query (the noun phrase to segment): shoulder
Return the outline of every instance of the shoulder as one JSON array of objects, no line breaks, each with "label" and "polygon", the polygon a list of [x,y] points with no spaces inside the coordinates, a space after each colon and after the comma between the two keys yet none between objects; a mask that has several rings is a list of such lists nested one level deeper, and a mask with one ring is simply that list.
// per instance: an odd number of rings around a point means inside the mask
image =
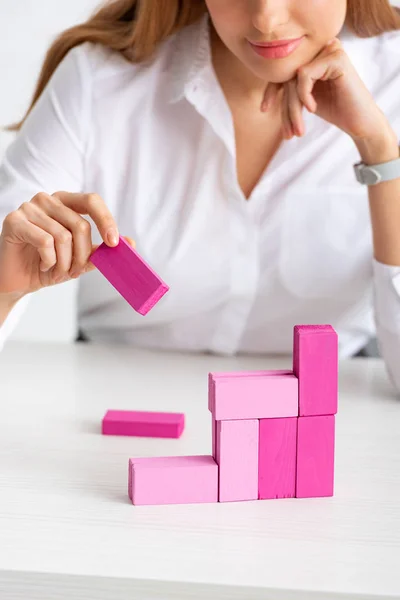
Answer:
[{"label": "shoulder", "polygon": [[400,76],[400,29],[395,31],[385,32],[373,39],[374,61],[379,67],[383,78],[391,74]]},{"label": "shoulder", "polygon": [[343,46],[362,78],[370,89],[376,89],[390,77],[400,77],[400,30],[385,32],[377,36],[366,38],[360,38],[344,29],[343,33],[339,36]]},{"label": "shoulder", "polygon": [[145,77],[151,77],[158,72],[163,72],[168,64],[168,58],[171,54],[173,50],[174,35],[160,44],[151,60],[143,62],[134,62],[127,59],[120,53],[102,45],[89,42],[86,42],[72,49],[64,60],[74,64],[86,81],[87,85],[95,84],[101,87],[109,85],[113,86],[113,82],[126,82]]}]

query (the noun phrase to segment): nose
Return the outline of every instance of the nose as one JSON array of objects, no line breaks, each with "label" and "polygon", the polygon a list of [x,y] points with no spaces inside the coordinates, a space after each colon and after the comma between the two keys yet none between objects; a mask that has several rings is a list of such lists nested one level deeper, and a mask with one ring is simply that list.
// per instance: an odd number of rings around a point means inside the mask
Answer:
[{"label": "nose", "polygon": [[272,34],[276,37],[281,37],[279,33],[280,27],[288,22],[290,18],[288,4],[288,0],[254,0],[251,2],[252,6],[252,23],[256,29],[263,33],[266,38],[270,34]]}]

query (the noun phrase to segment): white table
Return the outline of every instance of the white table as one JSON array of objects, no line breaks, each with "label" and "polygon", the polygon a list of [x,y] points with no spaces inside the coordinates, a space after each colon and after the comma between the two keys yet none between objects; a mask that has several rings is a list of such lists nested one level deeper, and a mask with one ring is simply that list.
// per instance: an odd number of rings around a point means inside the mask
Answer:
[{"label": "white table", "polygon": [[[291,358],[234,358],[153,353],[123,347],[92,345],[24,344],[11,341],[0,355],[0,600],[154,600],[241,599],[283,600],[400,598],[400,403],[388,381],[380,359],[353,359],[340,365],[340,406],[337,421],[336,496],[331,499],[296,500],[292,499],[219,504],[152,507],[133,507],[127,497],[127,465],[129,456],[211,453],[210,416],[207,409],[207,371],[291,367]],[[100,434],[101,419],[107,408],[180,410],[187,414],[187,427],[181,440],[166,440],[107,437]]]}]

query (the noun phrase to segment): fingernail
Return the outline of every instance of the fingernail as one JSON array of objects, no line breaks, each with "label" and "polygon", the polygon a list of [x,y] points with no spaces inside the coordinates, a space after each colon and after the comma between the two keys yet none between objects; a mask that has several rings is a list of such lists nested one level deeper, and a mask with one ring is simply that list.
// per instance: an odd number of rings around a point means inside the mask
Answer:
[{"label": "fingernail", "polygon": [[108,230],[106,237],[108,242],[113,245],[117,245],[119,240],[119,238],[117,230],[112,228],[113,229]]}]

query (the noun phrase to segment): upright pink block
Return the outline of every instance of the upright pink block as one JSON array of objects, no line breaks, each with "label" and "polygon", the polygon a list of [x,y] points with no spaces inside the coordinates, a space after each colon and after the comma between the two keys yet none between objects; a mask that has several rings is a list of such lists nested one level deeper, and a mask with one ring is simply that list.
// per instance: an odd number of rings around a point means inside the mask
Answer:
[{"label": "upright pink block", "polygon": [[260,421],[259,458],[259,499],[284,498],[295,498],[296,474],[297,434],[297,418],[275,418],[273,419],[264,419]]},{"label": "upright pink block", "polygon": [[143,458],[133,458],[129,460],[128,491],[132,503],[136,505],[149,505],[218,502],[218,466],[212,456],[179,456],[177,457]]},{"label": "upright pink block", "polygon": [[155,272],[131,246],[120,235],[118,247],[110,247],[103,243],[97,248],[90,258],[90,260],[115,288],[136,311],[143,315],[147,314],[166,292],[170,289]]},{"label": "upright pink block", "polygon": [[259,438],[259,420],[243,420],[241,421],[217,421],[216,434],[216,455],[219,468],[219,502],[246,500],[254,500],[258,498],[258,460]]},{"label": "upright pink block", "polygon": [[300,498],[332,496],[334,484],[334,454],[335,420],[334,414],[329,416],[298,417],[297,462],[296,491],[296,497]]},{"label": "upright pink block", "polygon": [[294,327],[294,339],[293,370],[299,381],[299,416],[311,416],[336,414],[338,405],[338,337],[336,331],[329,325],[300,325]]},{"label": "upright pink block", "polygon": [[209,390],[211,410],[216,420],[230,420],[253,419],[281,417],[290,417],[298,415],[298,380],[292,372],[278,372],[274,371],[263,374],[248,374],[241,376],[227,374],[223,376],[210,374],[209,379]]},{"label": "upright pink block", "polygon": [[102,433],[106,435],[169,438],[179,438],[183,432],[184,426],[184,414],[180,413],[154,412],[138,411],[109,410],[105,415],[102,422]]},{"label": "upright pink block", "polygon": [[213,416],[212,414],[211,417],[212,437],[212,456],[216,459],[217,457],[217,453],[216,455],[217,449],[217,422]]}]

